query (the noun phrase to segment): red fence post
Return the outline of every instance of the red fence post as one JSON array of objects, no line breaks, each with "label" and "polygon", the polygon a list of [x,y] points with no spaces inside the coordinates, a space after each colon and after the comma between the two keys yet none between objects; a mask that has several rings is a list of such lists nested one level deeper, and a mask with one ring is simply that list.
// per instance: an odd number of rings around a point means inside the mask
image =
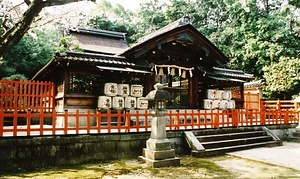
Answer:
[{"label": "red fence post", "polygon": [[107,110],[107,127],[108,133],[111,133],[111,110]]},{"label": "red fence post", "polygon": [[238,120],[238,113],[237,109],[233,109],[232,111],[231,109],[231,113],[233,125],[234,126],[238,128],[239,127]]},{"label": "red fence post", "polygon": [[87,129],[87,134],[90,134],[91,124],[91,114],[89,108],[87,111],[87,125],[86,123]]},{"label": "red fence post", "polygon": [[40,135],[43,135],[44,133],[44,124],[45,110],[41,110],[40,113],[39,117]]},{"label": "red fence post", "polygon": [[101,133],[101,112],[99,108],[97,111],[97,129],[98,133]]},{"label": "red fence post", "polygon": [[130,121],[129,112],[127,109],[125,112],[125,131],[128,132],[130,131],[130,127],[129,129],[130,125]]},{"label": "red fence post", "polygon": [[[0,108],[0,137],[3,137],[4,133],[3,135],[4,123],[4,109],[2,108]],[[0,101],[1,103],[1,98]]]},{"label": "red fence post", "polygon": [[65,135],[68,134],[68,111],[66,108],[64,111],[64,127],[63,125],[64,129],[64,133]]},{"label": "red fence post", "polygon": [[19,111],[15,110],[13,112],[13,135],[14,137],[17,136],[17,131],[18,123],[17,125],[18,119],[18,112]]},{"label": "red fence post", "polygon": [[176,110],[176,117],[174,122],[175,128],[175,130],[179,130],[180,128],[180,117],[179,110]]},{"label": "red fence post", "polygon": [[52,111],[52,135],[55,135],[56,133],[56,126],[57,120],[56,122],[57,118],[57,113],[55,109]]},{"label": "red fence post", "polygon": [[27,111],[27,124],[26,122],[27,130],[27,136],[30,136],[31,128],[31,122],[32,118],[31,113],[32,115],[32,111],[33,110],[29,109]]},{"label": "red fence post", "polygon": [[79,121],[79,111],[80,110],[76,109],[75,120],[76,121],[75,124],[76,134],[79,134],[79,124],[80,126]]}]

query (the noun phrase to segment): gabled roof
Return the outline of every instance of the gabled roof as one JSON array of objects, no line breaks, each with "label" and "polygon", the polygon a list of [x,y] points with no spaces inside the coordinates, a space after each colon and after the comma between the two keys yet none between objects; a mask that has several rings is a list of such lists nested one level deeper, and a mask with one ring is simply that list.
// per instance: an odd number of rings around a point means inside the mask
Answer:
[{"label": "gabled roof", "polygon": [[[84,52],[69,52],[62,54],[56,54],[54,58],[35,75],[32,79],[45,80],[49,80],[47,76],[55,74],[55,70],[71,65],[91,70],[107,70],[124,72],[147,73],[152,73],[151,68],[156,67],[178,67],[178,69],[191,69],[196,70],[201,73],[196,73],[207,77],[214,80],[237,82],[242,83],[253,78],[253,75],[248,74],[238,70],[233,70],[221,68],[230,60],[213,44],[196,29],[191,25],[188,17],[184,17],[154,32],[143,37],[135,44],[128,48],[123,48],[125,37],[124,33],[90,29],[90,30],[80,28],[72,32],[75,33],[82,45],[86,43],[89,49]],[[94,45],[101,49],[95,50],[89,47]],[[116,56],[118,50],[123,51]],[[109,40],[105,41],[107,37]]]},{"label": "gabled roof", "polygon": [[70,28],[69,33],[77,38],[78,44],[80,48],[87,52],[91,52],[114,55],[119,53],[123,51],[128,47],[126,40],[126,34],[124,33],[104,30],[90,29],[78,28],[76,29],[71,29]]},{"label": "gabled roof", "polygon": [[185,16],[170,24],[158,30],[139,39],[137,43],[133,45],[118,55],[124,56],[131,60],[157,55],[155,56],[161,55],[158,57],[152,57],[155,58],[165,58],[174,56],[175,57],[179,57],[183,59],[197,59],[197,63],[201,66],[223,66],[229,61],[227,57],[213,44],[205,37],[195,28],[190,24],[189,18]]}]

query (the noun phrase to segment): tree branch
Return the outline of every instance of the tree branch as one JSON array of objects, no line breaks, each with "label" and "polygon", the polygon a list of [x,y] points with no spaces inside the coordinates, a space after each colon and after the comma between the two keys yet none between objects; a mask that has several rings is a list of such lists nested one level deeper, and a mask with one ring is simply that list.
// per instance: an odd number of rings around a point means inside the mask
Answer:
[{"label": "tree branch", "polygon": [[[34,19],[41,11],[44,7],[51,6],[62,5],[74,2],[82,1],[84,0],[33,0],[29,5],[23,16],[18,23],[17,23],[12,27],[1,35],[0,38],[0,57],[20,41],[21,39],[28,30]],[[29,1],[25,0],[26,3],[29,3]],[[91,1],[95,2],[95,0]]]},{"label": "tree branch", "polygon": [[30,0],[24,0],[24,1],[28,6],[32,3],[31,2]]}]

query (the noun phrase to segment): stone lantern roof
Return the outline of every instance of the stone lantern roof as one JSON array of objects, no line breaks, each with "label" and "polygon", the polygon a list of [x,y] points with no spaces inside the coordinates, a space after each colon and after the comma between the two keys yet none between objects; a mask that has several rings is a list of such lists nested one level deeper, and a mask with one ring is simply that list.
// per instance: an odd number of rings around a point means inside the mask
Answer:
[{"label": "stone lantern roof", "polygon": [[154,85],[154,90],[150,91],[145,98],[145,99],[149,100],[158,101],[168,101],[172,99],[172,97],[170,93],[168,91],[164,90],[163,89],[163,84],[159,83],[158,83]]}]

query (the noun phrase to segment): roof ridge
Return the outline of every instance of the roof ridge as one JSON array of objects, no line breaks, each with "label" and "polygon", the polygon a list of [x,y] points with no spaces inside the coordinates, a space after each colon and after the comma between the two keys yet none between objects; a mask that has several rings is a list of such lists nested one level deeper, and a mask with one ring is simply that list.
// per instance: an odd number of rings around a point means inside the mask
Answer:
[{"label": "roof ridge", "polygon": [[115,37],[124,38],[126,37],[126,33],[122,32],[119,32],[107,30],[98,29],[90,28],[76,27],[78,28],[70,28],[69,30],[74,32],[83,33],[91,34],[96,35],[102,35],[111,36]]},{"label": "roof ridge", "polygon": [[61,57],[68,56],[72,56],[87,57],[101,58],[105,57],[106,58],[124,59],[127,59],[123,56],[114,55],[100,54],[93,53],[83,52],[76,52],[68,51],[64,53],[56,53],[55,56]]},{"label": "roof ridge", "polygon": [[169,31],[178,27],[180,27],[186,25],[191,24],[190,19],[190,17],[185,15],[186,16],[184,16],[169,24],[150,33],[144,36],[139,39],[138,39],[137,43],[140,43],[145,41],[151,38],[159,35]]}]

